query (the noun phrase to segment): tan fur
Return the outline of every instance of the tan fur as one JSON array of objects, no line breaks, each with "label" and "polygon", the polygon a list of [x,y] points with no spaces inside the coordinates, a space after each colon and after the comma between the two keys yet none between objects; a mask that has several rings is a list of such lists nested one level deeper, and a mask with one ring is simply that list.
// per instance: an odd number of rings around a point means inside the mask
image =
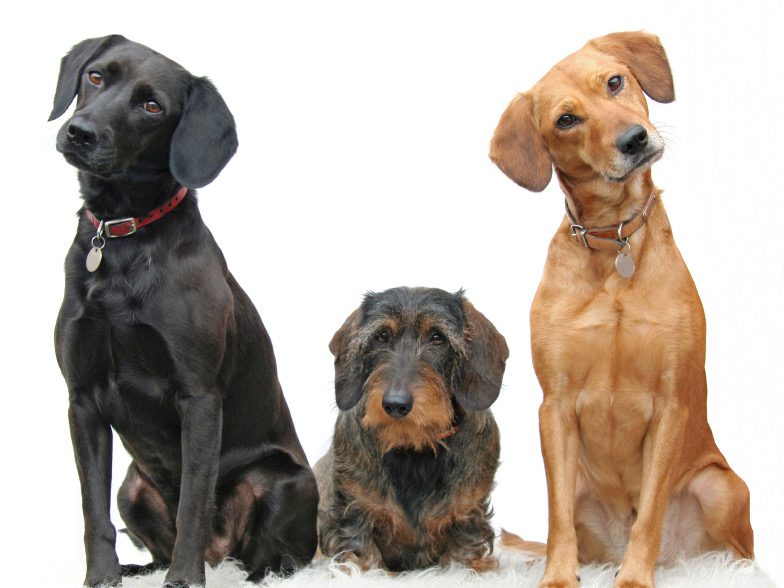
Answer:
[{"label": "tan fur", "polygon": [[365,488],[352,481],[347,481],[341,489],[349,498],[349,506],[353,503],[357,504],[365,514],[368,520],[372,520],[374,525],[382,530],[385,536],[390,537],[392,541],[403,544],[412,545],[418,541],[418,534],[413,528],[395,500],[390,493],[383,496],[375,490]]},{"label": "tan fur", "polygon": [[[544,274],[531,309],[531,337],[534,366],[545,397],[540,409],[540,433],[548,487],[549,509],[548,563],[541,587],[576,587],[579,561],[621,562],[615,588],[652,587],[655,562],[690,556],[710,549],[730,549],[739,558],[753,558],[753,535],[749,520],[749,494],[744,482],[732,471],[716,445],[706,418],[705,319],[699,296],[674,241],[662,202],[654,208],[647,223],[629,241],[638,270],[630,280],[617,275],[614,268],[615,251],[587,250],[572,237],[565,218],[550,244]],[[584,227],[602,227],[623,222],[641,210],[654,187],[649,166],[627,170],[615,144],[619,132],[636,123],[647,129],[650,141],[663,143],[650,121],[643,91],[660,102],[674,99],[668,62],[657,37],[643,33],[616,33],[594,40],[556,65],[543,79],[509,106],[529,130],[510,129],[506,112],[491,145],[491,157],[515,182],[543,190],[544,156],[553,164],[571,208]],[[564,112],[579,115],[583,123],[565,133],[554,124]],[[607,80],[615,74],[624,76],[624,89],[613,97],[607,91]],[[524,157],[508,148],[510,134],[528,153]]]},{"label": "tan fur", "polygon": [[502,529],[499,544],[502,549],[510,549],[527,553],[532,556],[541,557],[546,555],[546,545],[540,542],[528,541],[515,534]]},{"label": "tan fur", "polygon": [[435,451],[442,437],[451,430],[453,414],[449,395],[439,374],[427,365],[422,365],[420,371],[420,381],[411,388],[415,401],[411,411],[405,419],[394,419],[383,410],[382,401],[386,385],[382,369],[371,375],[365,415],[362,421],[363,426],[377,431],[382,453],[397,448],[407,447],[418,451],[429,448]]}]

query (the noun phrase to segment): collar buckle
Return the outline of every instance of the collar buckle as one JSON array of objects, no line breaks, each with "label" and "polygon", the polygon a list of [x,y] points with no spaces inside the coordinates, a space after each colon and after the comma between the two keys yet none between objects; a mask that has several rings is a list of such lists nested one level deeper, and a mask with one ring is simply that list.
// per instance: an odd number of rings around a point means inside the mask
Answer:
[{"label": "collar buckle", "polygon": [[586,235],[589,230],[577,224],[571,224],[570,229],[572,237],[581,241],[584,247],[589,248],[589,246]]},{"label": "collar buckle", "polygon": [[[133,217],[129,217],[125,218],[103,221],[103,234],[110,238],[118,238],[133,235],[137,230],[136,219]],[[114,233],[112,229],[116,227],[124,229],[125,232]]]}]

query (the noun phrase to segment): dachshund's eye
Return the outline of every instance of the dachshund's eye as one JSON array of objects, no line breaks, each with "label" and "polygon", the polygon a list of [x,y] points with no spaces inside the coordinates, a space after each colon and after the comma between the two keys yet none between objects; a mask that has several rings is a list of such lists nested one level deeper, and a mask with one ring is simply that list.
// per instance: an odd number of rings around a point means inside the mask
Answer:
[{"label": "dachshund's eye", "polygon": [[618,93],[622,87],[623,83],[623,78],[619,75],[615,75],[610,77],[607,83],[607,86],[611,94],[614,95]]},{"label": "dachshund's eye", "polygon": [[562,114],[556,122],[557,127],[561,129],[567,129],[572,127],[578,124],[580,120],[577,116],[570,114]]},{"label": "dachshund's eye", "polygon": [[435,345],[441,345],[446,342],[446,338],[441,332],[437,331],[433,331],[430,335],[429,341]]},{"label": "dachshund's eye", "polygon": [[154,100],[147,100],[144,104],[144,109],[148,112],[153,114],[157,114],[161,112],[162,108],[159,103]]},{"label": "dachshund's eye", "polygon": [[379,330],[375,335],[375,339],[380,343],[385,344],[389,342],[391,335],[389,329],[385,328]]},{"label": "dachshund's eye", "polygon": [[88,79],[93,85],[97,86],[101,86],[103,83],[103,76],[99,72],[95,71],[90,71],[88,74]]}]

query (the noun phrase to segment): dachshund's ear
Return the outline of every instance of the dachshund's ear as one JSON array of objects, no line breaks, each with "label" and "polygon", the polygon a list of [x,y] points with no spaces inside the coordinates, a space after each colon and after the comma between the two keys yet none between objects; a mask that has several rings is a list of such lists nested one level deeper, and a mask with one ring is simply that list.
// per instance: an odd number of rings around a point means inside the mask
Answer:
[{"label": "dachshund's ear", "polygon": [[492,405],[499,395],[506,362],[509,352],[505,339],[496,329],[492,323],[468,301],[464,299],[462,304],[466,322],[467,357],[460,384],[455,391],[456,398],[461,406],[470,410],[483,410]]},{"label": "dachshund's ear", "polygon": [[190,84],[180,120],[171,140],[170,167],[173,176],[184,186],[195,188],[203,187],[215,179],[237,150],[238,141],[234,119],[226,104],[213,84],[205,78],[193,78]]},{"label": "dachshund's ear", "polygon": [[84,68],[88,63],[112,46],[128,40],[120,35],[110,35],[104,37],[87,39],[74,46],[62,59],[52,110],[48,120],[51,121],[59,117],[67,110],[77,93]]},{"label": "dachshund's ear", "polygon": [[358,308],[350,314],[341,327],[333,336],[329,344],[329,348],[334,357],[335,373],[335,394],[338,407],[342,410],[348,410],[358,402],[362,394],[363,380],[362,382],[361,366],[356,352],[351,348],[351,344],[361,323],[362,317],[362,310]]},{"label": "dachshund's ear", "polygon": [[502,115],[496,128],[490,144],[490,158],[508,177],[521,186],[533,191],[540,192],[549,184],[552,174],[552,161],[545,142],[534,120],[529,99],[520,93],[509,105]]},{"label": "dachshund's ear", "polygon": [[658,37],[641,31],[613,33],[589,41],[587,45],[620,61],[628,67],[646,94],[655,101],[663,103],[670,103],[675,99],[674,86],[670,66],[664,49]]}]

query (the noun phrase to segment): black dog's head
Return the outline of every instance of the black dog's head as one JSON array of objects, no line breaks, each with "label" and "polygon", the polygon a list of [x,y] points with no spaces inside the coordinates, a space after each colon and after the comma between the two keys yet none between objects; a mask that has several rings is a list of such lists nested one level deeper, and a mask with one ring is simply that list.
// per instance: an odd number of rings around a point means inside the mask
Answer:
[{"label": "black dog's head", "polygon": [[335,357],[335,385],[337,405],[343,410],[352,409],[364,395],[362,425],[378,433],[383,452],[398,447],[411,447],[418,450],[428,446],[433,447],[452,429],[456,409],[475,411],[487,409],[498,397],[508,352],[505,340],[490,322],[464,298],[462,292],[451,294],[440,289],[422,288],[395,288],[376,294],[368,294],[359,308],[351,314],[330,342],[330,349]]},{"label": "black dog's head", "polygon": [[62,60],[53,108],[49,120],[59,118],[77,95],[76,112],[59,130],[56,147],[72,165],[85,172],[103,178],[119,177],[129,172],[145,174],[170,173],[181,185],[196,188],[206,185],[216,177],[235,152],[238,144],[233,117],[212,83],[206,79],[193,76],[178,64],[142,45],[130,41],[119,35],[85,40],[75,46]]}]

